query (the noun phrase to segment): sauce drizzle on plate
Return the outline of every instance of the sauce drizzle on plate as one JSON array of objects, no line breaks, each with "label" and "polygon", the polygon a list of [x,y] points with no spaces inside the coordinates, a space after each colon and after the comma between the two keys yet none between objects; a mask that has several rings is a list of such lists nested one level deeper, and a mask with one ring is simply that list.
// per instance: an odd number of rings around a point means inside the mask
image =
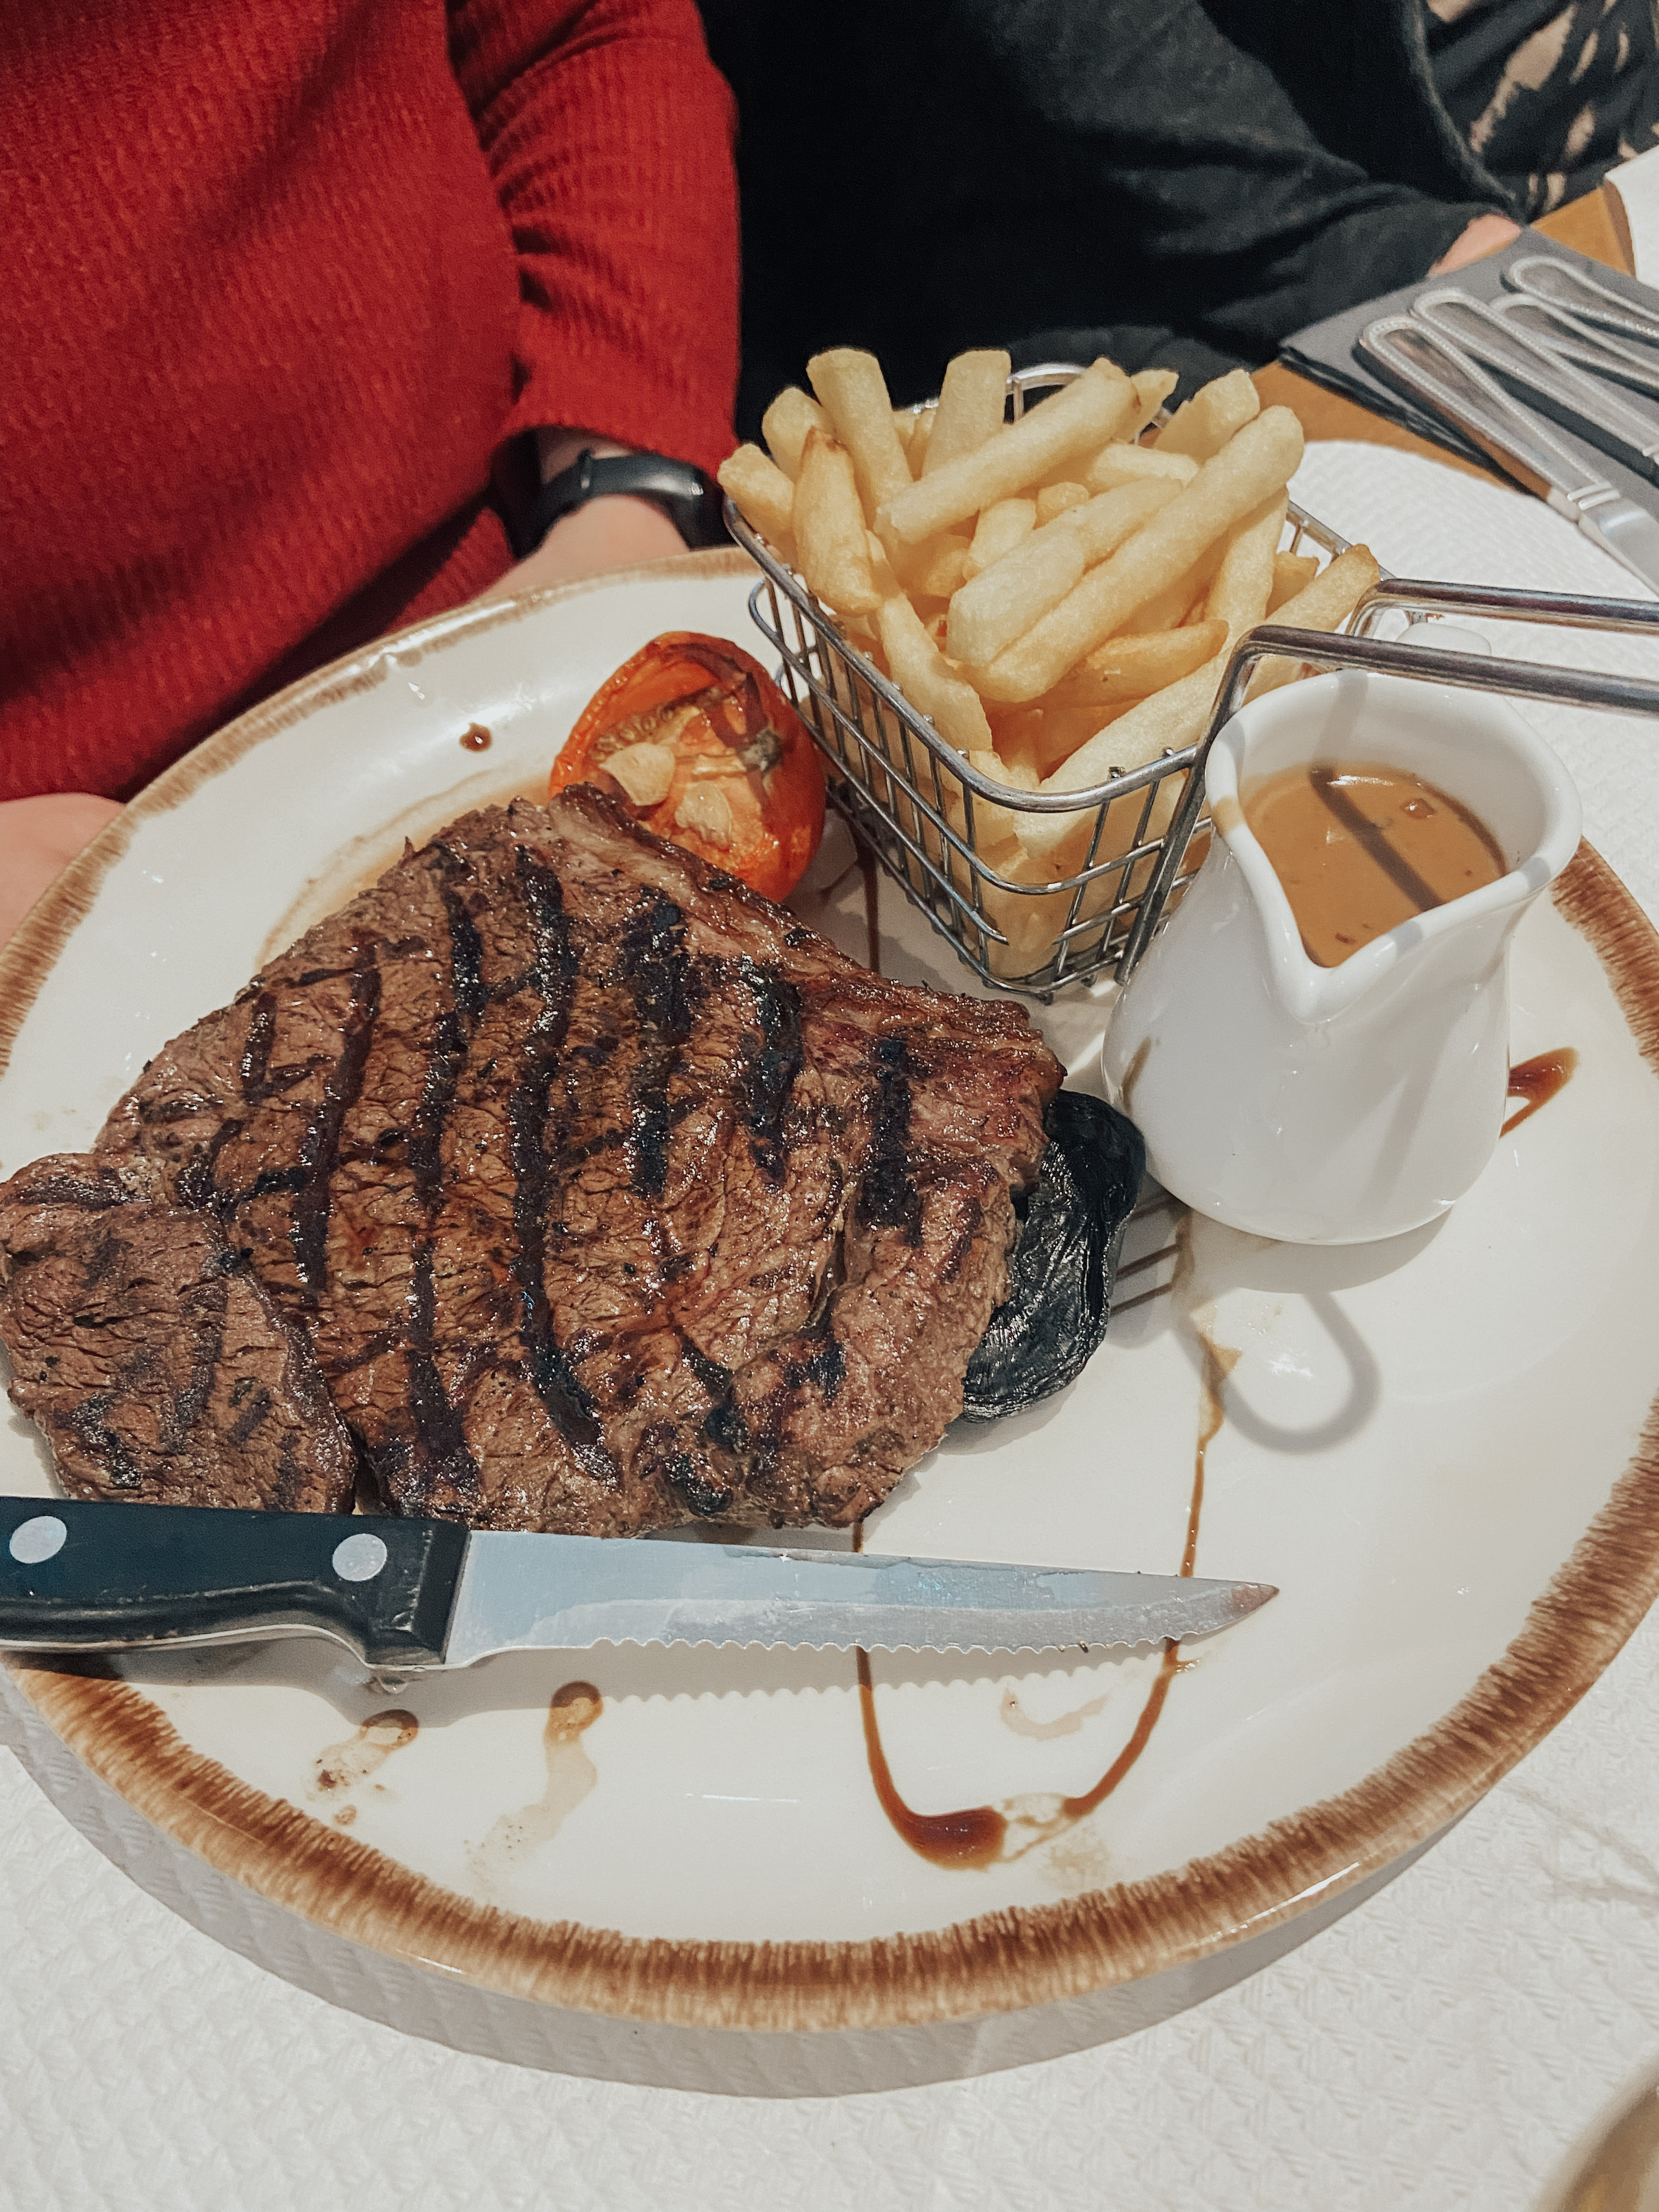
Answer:
[{"label": "sauce drizzle on plate", "polygon": [[1551,1101],[1571,1079],[1577,1068],[1579,1056],[1576,1048],[1567,1047],[1534,1057],[1510,1068],[1507,1096],[1525,1102],[1503,1122],[1500,1134],[1507,1135]]}]

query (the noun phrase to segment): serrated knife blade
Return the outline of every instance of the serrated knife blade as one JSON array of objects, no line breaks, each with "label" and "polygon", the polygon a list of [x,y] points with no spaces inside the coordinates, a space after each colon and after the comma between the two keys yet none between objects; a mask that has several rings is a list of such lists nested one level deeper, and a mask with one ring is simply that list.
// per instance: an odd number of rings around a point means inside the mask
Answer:
[{"label": "serrated knife blade", "polygon": [[632,1643],[990,1652],[1121,1646],[1209,1635],[1241,1620],[1278,1593],[1268,1584],[1097,1571],[696,1542],[470,1532],[452,1522],[0,1498],[0,1647],[40,1650],[143,1650],[304,1633],[333,1636],[374,1669],[405,1674],[470,1665],[496,1652]]},{"label": "serrated knife blade", "polygon": [[[604,1544],[594,1556],[593,1540],[486,1534],[471,1540],[446,1648],[446,1663],[458,1665],[507,1649],[580,1649],[602,1642],[994,1652],[1139,1644],[1208,1635],[1244,1617],[1275,1593],[1264,1584],[1074,1569],[699,1543]],[[562,1547],[557,1571],[550,1573],[548,1545]]]}]

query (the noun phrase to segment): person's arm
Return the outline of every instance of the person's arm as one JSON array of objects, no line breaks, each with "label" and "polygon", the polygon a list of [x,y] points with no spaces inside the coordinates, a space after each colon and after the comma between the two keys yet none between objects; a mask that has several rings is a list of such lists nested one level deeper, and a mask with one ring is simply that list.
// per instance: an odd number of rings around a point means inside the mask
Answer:
[{"label": "person's arm", "polygon": [[1419,0],[1375,0],[1354,10],[1326,9],[1296,0],[1167,0],[1158,9],[1038,0],[1009,15],[991,0],[965,0],[984,40],[1021,82],[1028,101],[1066,132],[1069,160],[1093,174],[1117,209],[1152,288],[1162,292],[1175,321],[1261,358],[1291,329],[1476,256],[1490,228],[1508,223],[1507,195],[1449,127],[1420,58]]},{"label": "person's arm", "polygon": [[[451,56],[515,245],[521,287],[515,350],[519,391],[504,437],[538,434],[540,478],[548,481],[588,445],[597,452],[659,451],[713,471],[732,447],[730,421],[737,367],[737,222],[731,97],[708,58],[692,0],[451,0]],[[645,499],[604,497],[560,520],[538,549],[495,586],[494,594],[681,550],[679,535],[664,512]]]}]

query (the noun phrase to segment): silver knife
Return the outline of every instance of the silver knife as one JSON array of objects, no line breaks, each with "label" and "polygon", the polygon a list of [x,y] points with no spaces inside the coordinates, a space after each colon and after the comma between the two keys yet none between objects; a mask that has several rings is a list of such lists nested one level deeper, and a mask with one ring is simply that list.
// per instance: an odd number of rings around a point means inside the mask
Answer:
[{"label": "silver knife", "polygon": [[1565,427],[1596,442],[1610,441],[1621,459],[1650,472],[1659,453],[1659,420],[1558,356],[1530,333],[1455,287],[1423,292],[1413,303],[1412,313],[1488,368],[1520,385]]},{"label": "silver knife", "polygon": [[1659,398],[1659,360],[1650,354],[1644,361],[1634,350],[1564,309],[1527,294],[1508,294],[1489,303],[1491,313],[1512,327],[1517,328],[1559,360],[1601,377],[1611,378],[1654,398]]},{"label": "silver knife", "polygon": [[1539,417],[1509,397],[1461,348],[1409,314],[1382,317],[1367,326],[1358,342],[1358,350],[1380,376],[1448,417],[1510,476],[1575,523],[1586,536],[1650,586],[1659,588],[1659,520],[1624,495],[1557,441]]},{"label": "silver knife", "polygon": [[1605,286],[1578,266],[1555,255],[1539,253],[1522,256],[1507,264],[1502,273],[1504,287],[1564,308],[1586,320],[1651,345],[1659,345],[1659,309],[1650,309]]},{"label": "silver knife", "polygon": [[1133,1644],[1209,1635],[1241,1620],[1278,1593],[1265,1583],[730,1545],[470,1531],[453,1522],[0,1498],[0,1648],[52,1651],[153,1649],[307,1633],[334,1637],[372,1669],[404,1674],[461,1666],[508,1650],[583,1650],[602,1642],[995,1652]]}]

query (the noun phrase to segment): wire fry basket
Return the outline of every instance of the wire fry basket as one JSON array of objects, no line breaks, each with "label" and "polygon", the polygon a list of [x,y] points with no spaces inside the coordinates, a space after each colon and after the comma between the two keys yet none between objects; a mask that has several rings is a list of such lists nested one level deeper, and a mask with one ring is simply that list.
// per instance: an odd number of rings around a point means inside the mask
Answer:
[{"label": "wire fry basket", "polygon": [[[1089,787],[1060,794],[1023,792],[981,776],[841,630],[836,620],[726,501],[726,519],[732,536],[763,571],[749,599],[752,619],[781,655],[782,682],[830,766],[831,798],[889,874],[984,983],[1048,1000],[1060,988],[1117,971],[1145,902],[1153,897],[1160,912],[1197,870],[1205,841],[1188,866],[1185,854],[1207,822],[1183,804],[1202,747],[1197,743]],[[1095,815],[1084,865],[1040,881],[1014,881],[981,858],[979,828],[987,805],[1018,814]],[[1008,385],[1012,417],[1018,420],[1028,398],[1061,387],[1083,373],[1076,364],[1048,363],[1014,374]],[[1317,550],[1329,558],[1348,550],[1346,540],[1292,503],[1288,509],[1285,550]],[[1179,868],[1160,871],[1169,828],[1178,818],[1186,829]],[[1149,913],[1141,943],[1158,916]]]}]

